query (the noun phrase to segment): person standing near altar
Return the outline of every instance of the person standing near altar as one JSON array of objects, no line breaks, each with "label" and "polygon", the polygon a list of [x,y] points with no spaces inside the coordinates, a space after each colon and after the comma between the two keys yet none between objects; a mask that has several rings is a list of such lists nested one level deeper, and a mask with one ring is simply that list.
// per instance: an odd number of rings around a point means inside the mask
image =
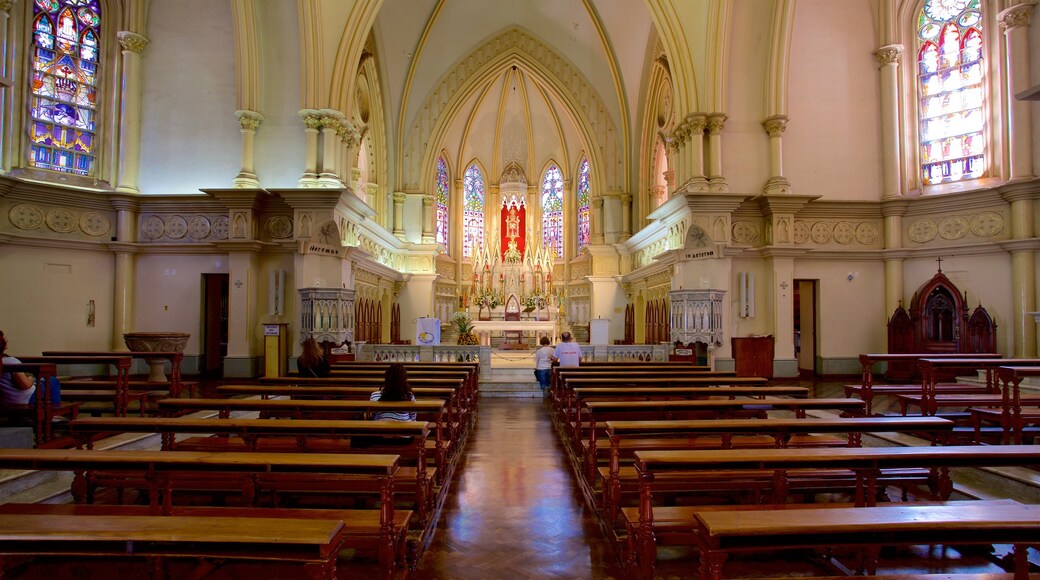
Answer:
[{"label": "person standing near altar", "polygon": [[561,335],[562,342],[556,346],[553,356],[553,360],[559,363],[560,367],[576,367],[580,365],[581,351],[580,346],[574,342],[571,333],[564,331]]}]

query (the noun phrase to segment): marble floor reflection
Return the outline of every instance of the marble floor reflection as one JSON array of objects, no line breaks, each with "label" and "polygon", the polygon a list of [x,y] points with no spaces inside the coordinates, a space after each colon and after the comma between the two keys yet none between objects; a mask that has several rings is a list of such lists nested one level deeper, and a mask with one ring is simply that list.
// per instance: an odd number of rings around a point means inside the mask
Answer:
[{"label": "marble floor reflection", "polygon": [[601,533],[594,515],[586,509],[541,399],[487,398],[481,400],[478,420],[444,508],[436,535],[411,578],[447,579],[600,578],[624,577]]}]

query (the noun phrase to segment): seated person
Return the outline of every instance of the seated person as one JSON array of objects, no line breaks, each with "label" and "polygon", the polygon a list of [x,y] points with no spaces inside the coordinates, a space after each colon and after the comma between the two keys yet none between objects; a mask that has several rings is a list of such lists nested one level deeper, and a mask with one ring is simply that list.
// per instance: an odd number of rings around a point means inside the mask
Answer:
[{"label": "seated person", "polygon": [[[384,384],[381,389],[372,393],[370,397],[371,401],[389,402],[394,401],[414,401],[415,397],[407,381],[407,372],[403,364],[392,364],[386,371]],[[408,445],[411,441],[410,437],[357,436],[351,439],[351,448],[396,446]],[[417,416],[416,412],[392,411],[376,411],[371,414],[374,421],[415,421]]]},{"label": "seated person", "polygon": [[[21,372],[9,372],[5,370],[0,377],[0,404],[6,407],[34,405],[36,401],[35,379],[32,375]],[[8,342],[2,331],[0,331],[0,353],[4,365],[20,364],[20,360],[7,354]],[[51,377],[48,386],[52,406],[60,406],[60,387],[57,377]]]},{"label": "seated person", "polygon": [[330,375],[331,371],[330,363],[323,350],[316,340],[312,337],[305,339],[302,343],[302,352],[297,360],[298,374],[303,377],[325,377]]}]

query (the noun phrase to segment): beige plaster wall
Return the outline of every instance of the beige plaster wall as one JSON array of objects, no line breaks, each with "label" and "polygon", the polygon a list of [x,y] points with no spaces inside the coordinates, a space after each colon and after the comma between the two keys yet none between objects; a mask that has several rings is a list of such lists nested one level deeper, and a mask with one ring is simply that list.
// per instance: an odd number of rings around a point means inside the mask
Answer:
[{"label": "beige plaster wall", "polygon": [[867,2],[835,2],[828,0],[805,0],[797,4],[791,48],[788,95],[789,123],[783,137],[784,154],[784,174],[792,185],[792,192],[807,194],[823,194],[829,199],[879,199],[881,194],[880,93],[877,65],[872,53],[874,49],[872,4]]},{"label": "beige plaster wall", "polygon": [[[820,329],[817,339],[817,355],[824,358],[834,358],[857,357],[860,353],[884,351],[886,343],[886,317],[884,313],[884,271],[882,262],[850,261],[841,262],[800,260],[795,262],[794,279],[818,280],[819,298],[817,306],[818,325]],[[849,282],[848,275],[851,271],[853,279]]]},{"label": "beige plaster wall", "polygon": [[184,350],[186,355],[199,354],[202,323],[202,273],[229,273],[227,259],[221,255],[153,255],[138,255],[136,268],[137,280],[133,330],[142,332],[153,331],[167,331],[188,332],[192,335]]},{"label": "beige plaster wall", "polygon": [[[0,244],[0,269],[4,274],[4,280],[0,287],[0,328],[10,340],[10,353],[14,355],[38,355],[44,350],[108,350],[112,327],[113,261],[112,253],[60,248],[30,248]],[[87,324],[88,303],[94,301],[95,323],[92,327]]]},{"label": "beige plaster wall", "polygon": [[239,125],[233,113],[236,109],[235,56],[231,26],[231,3],[206,0],[182,0],[178,2],[152,2],[148,16],[153,24],[146,34],[151,42],[142,52],[142,104],[140,176],[141,193],[160,194],[197,193],[197,189],[209,187],[228,187],[241,166],[241,141]]},{"label": "beige plaster wall", "polygon": [[769,177],[769,146],[768,137],[761,123],[766,116],[763,85],[766,73],[767,53],[767,40],[770,36],[769,19],[759,12],[766,4],[745,0],[733,3],[729,44],[729,68],[727,76],[727,102],[724,111],[728,116],[722,136],[722,149],[723,173],[733,192],[760,192]]}]

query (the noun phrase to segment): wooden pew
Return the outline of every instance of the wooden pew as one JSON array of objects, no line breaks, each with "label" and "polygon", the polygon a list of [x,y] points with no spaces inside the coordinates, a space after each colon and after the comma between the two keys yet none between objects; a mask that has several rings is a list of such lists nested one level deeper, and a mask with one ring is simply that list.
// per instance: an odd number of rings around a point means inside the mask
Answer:
[{"label": "wooden pew", "polygon": [[[143,386],[149,390],[157,390],[167,386],[172,397],[180,397],[182,389],[185,385],[182,380],[181,367],[183,360],[183,352],[179,351],[172,352],[120,351],[44,351],[42,356],[131,356],[131,358],[148,361],[157,360],[169,360],[171,365],[170,379],[168,383],[151,383],[147,381],[131,381],[130,387]],[[150,389],[149,386],[156,386]]]},{"label": "wooden pew", "polygon": [[809,389],[805,387],[789,386],[775,386],[761,387],[757,386],[691,387],[665,387],[579,387],[567,390],[567,399],[561,406],[558,417],[553,418],[568,433],[572,433],[572,428],[578,425],[582,403],[589,401],[655,400],[676,399],[730,398],[743,397],[754,398],[777,397],[804,397],[808,395]]},{"label": "wooden pew", "polygon": [[463,371],[467,373],[466,383],[467,389],[467,396],[476,399],[478,395],[479,383],[479,362],[423,362],[413,361],[396,363],[384,361],[354,361],[352,362],[338,363],[331,366],[334,371],[353,370],[373,372],[374,371],[384,371],[392,364],[403,364],[408,372],[410,379],[414,374],[417,378],[430,376],[431,372]]},{"label": "wooden pew", "polygon": [[[874,506],[879,485],[894,469],[897,474],[914,469],[930,469],[932,500],[947,501],[953,490],[950,468],[967,468],[1032,465],[1040,460],[1040,446],[987,448],[975,446],[941,447],[832,448],[808,449],[747,449],[727,451],[640,451],[636,453],[636,470],[639,480],[639,507],[622,509],[626,525],[633,534],[632,546],[642,563],[652,571],[655,535],[662,532],[673,537],[668,542],[686,542],[699,527],[695,515],[701,510],[742,510],[743,506],[720,506],[654,507],[654,493],[660,482],[667,484],[678,476],[691,477],[721,473],[723,478],[759,477],[773,493],[770,500],[774,505],[783,504],[793,483],[806,473],[812,478],[817,470],[848,470],[855,474],[855,506]],[[804,515],[811,520],[815,515]],[[655,523],[662,517],[661,525]]]},{"label": "wooden pew", "polygon": [[[342,547],[377,552],[380,546],[380,511],[373,509],[319,509],[189,506],[173,506],[168,516],[299,519],[340,521],[344,523],[344,539]],[[0,505],[0,513],[34,517],[40,515],[71,517],[100,515],[130,517],[154,517],[164,515],[154,511],[148,506],[113,504],[59,504],[7,503]],[[395,567],[400,568],[404,566],[409,555],[406,551],[407,532],[412,511],[397,509],[394,514]],[[383,568],[384,578],[389,570]]]},{"label": "wooden pew", "polygon": [[1033,506],[978,506],[969,501],[941,506],[901,506],[827,509],[823,510],[769,510],[738,512],[726,511],[698,513],[697,543],[701,554],[701,578],[722,579],[723,564],[730,555],[748,556],[763,551],[782,549],[853,547],[863,549],[866,556],[866,572],[876,572],[881,546],[902,546],[935,544],[980,545],[1003,543],[1014,545],[1015,577],[1027,578],[1029,571],[1026,548],[1040,537],[1040,509]]},{"label": "wooden pew", "polygon": [[[431,427],[424,421],[393,421],[273,419],[232,419],[185,417],[155,417],[151,418],[84,418],[70,422],[69,431],[89,450],[96,435],[116,432],[161,434],[162,450],[180,450],[210,452],[243,451],[278,452],[395,453],[401,457],[397,486],[398,491],[411,489],[416,497],[416,509],[420,522],[425,526],[434,503],[433,474],[428,475],[426,467],[426,441]],[[404,438],[399,446],[361,449],[349,446],[343,439],[360,436]],[[177,433],[214,436],[210,437],[195,437],[179,443],[176,438]],[[448,470],[440,456],[435,463],[434,474]]]},{"label": "wooden pew", "polygon": [[34,403],[22,406],[8,405],[0,408],[0,414],[14,417],[27,418],[33,421],[35,443],[38,447],[46,445],[55,439],[52,422],[55,417],[75,418],[78,414],[79,404],[63,402],[59,404],[55,404],[51,401],[49,383],[52,378],[57,376],[56,365],[51,363],[23,363],[3,365],[0,369],[4,372],[20,372],[32,374],[35,378],[35,399]]},{"label": "wooden pew", "polygon": [[1002,401],[999,409],[970,408],[976,443],[981,439],[981,422],[985,420],[994,421],[1000,424],[1002,431],[1002,444],[1012,443],[1023,444],[1025,425],[1040,424],[1040,410],[1023,410],[1027,403],[1035,398],[1021,395],[1021,382],[1028,377],[1040,377],[1040,366],[1001,366],[996,369],[997,379],[1001,387]]},{"label": "wooden pew", "polygon": [[126,416],[129,399],[129,374],[132,363],[132,357],[128,353],[117,355],[77,356],[66,355],[58,356],[18,357],[24,363],[49,363],[57,365],[106,365],[115,369],[116,374],[115,378],[116,384],[115,389],[100,396],[102,400],[112,402],[114,413],[118,416]]},{"label": "wooden pew", "polygon": [[805,419],[807,410],[820,410],[839,411],[844,416],[864,416],[865,402],[859,399],[799,399],[769,398],[763,399],[660,400],[648,401],[590,401],[585,404],[584,419],[579,415],[575,433],[575,449],[583,454],[586,476],[590,482],[595,478],[598,461],[597,434],[606,428],[607,421],[632,420],[663,420],[704,418],[725,420],[745,416],[764,416],[770,410],[781,410],[795,413],[796,418]]},{"label": "wooden pew", "polygon": [[[858,395],[867,402],[867,412],[872,414],[872,399],[878,395],[890,395],[913,394],[919,392],[919,385],[913,384],[900,384],[874,385],[873,368],[876,363],[883,362],[891,363],[898,362],[916,364],[923,358],[939,359],[944,358],[960,358],[964,355],[957,353],[871,353],[859,355],[861,365],[862,373],[861,384],[844,386],[846,396]],[[966,385],[942,385],[943,391],[952,394],[972,392],[983,392],[978,387]],[[1002,358],[998,353],[970,355],[975,358]]]},{"label": "wooden pew", "polygon": [[[79,566],[89,566],[92,558],[132,557],[146,560],[154,578],[164,577],[165,560],[186,557],[199,560],[199,570],[211,565],[202,563],[206,559],[291,562],[302,564],[308,576],[331,580],[336,578],[336,559],[344,540],[344,522],[336,520],[308,519],[240,518],[207,516],[129,517],[114,515],[99,515],[70,517],[59,515],[38,515],[28,518],[21,515],[0,514],[0,556],[60,556],[73,558]],[[92,566],[105,565],[103,560]]]},{"label": "wooden pew", "polygon": [[974,372],[981,370],[986,371],[986,385],[984,393],[974,399],[981,406],[989,403],[1001,405],[1010,405],[1010,399],[1000,392],[999,383],[996,377],[996,368],[1003,366],[1013,366],[1021,367],[1040,366],[1040,359],[1010,359],[976,358],[972,357],[954,358],[947,357],[939,359],[920,359],[919,364],[922,375],[922,387],[920,391],[922,414],[936,414],[938,406],[936,397],[940,394],[948,394],[941,391],[937,384],[937,377],[952,368],[961,369],[968,369]]}]

